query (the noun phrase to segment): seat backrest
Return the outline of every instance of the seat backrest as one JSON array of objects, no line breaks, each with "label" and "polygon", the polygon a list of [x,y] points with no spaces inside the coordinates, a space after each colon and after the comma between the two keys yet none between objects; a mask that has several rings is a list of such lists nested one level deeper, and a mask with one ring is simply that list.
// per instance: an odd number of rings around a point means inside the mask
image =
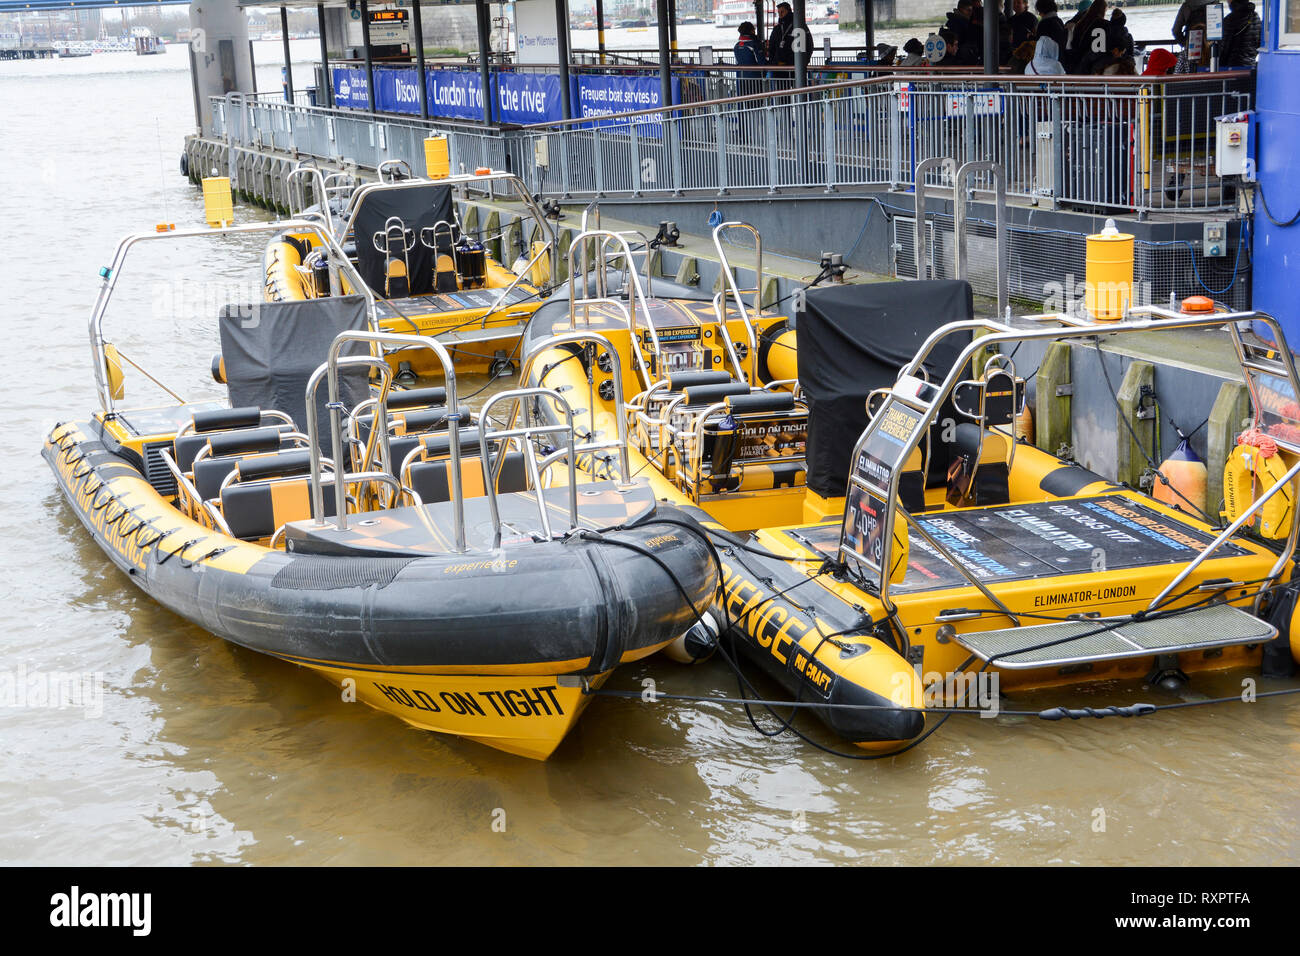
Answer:
[{"label": "seat backrest", "polygon": [[948,501],[956,505],[995,505],[1009,503],[1009,488],[1008,445],[1006,436],[998,432],[982,430],[977,424],[961,423],[956,426],[954,440],[954,452],[949,472]]},{"label": "seat backrest", "polygon": [[[306,476],[233,484],[226,487],[220,494],[221,510],[233,536],[246,540],[254,540],[269,537],[285,523],[314,517],[311,506],[310,484]],[[325,517],[336,515],[332,481],[326,480],[323,484],[325,492],[323,496]]]},{"label": "seat backrest", "polygon": [[[409,475],[410,486],[425,503],[451,501],[450,478],[450,459],[436,460],[412,464]],[[523,452],[512,451],[505,454],[497,484],[498,493],[509,493],[527,490],[527,475]],[[482,497],[485,493],[481,460],[476,456],[461,458],[461,477],[462,493],[465,498]]]}]

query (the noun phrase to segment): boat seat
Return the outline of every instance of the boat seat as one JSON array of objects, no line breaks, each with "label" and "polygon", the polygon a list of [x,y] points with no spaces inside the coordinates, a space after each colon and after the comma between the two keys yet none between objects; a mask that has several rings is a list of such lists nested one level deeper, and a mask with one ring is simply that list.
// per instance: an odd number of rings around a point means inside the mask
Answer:
[{"label": "boat seat", "polygon": [[956,426],[953,444],[953,455],[948,476],[948,500],[950,504],[964,506],[1007,504],[1010,500],[1009,491],[1008,444],[1006,435],[1000,432],[985,430],[973,423],[961,423]]},{"label": "boat seat", "polygon": [[426,387],[421,388],[390,391],[386,399],[387,406],[390,412],[419,408],[426,408],[434,406],[446,406],[446,387]]},{"label": "boat seat", "polygon": [[[420,434],[448,428],[448,408],[444,405],[433,406],[396,410],[390,406],[389,411],[389,422],[390,434],[399,436]],[[363,441],[368,439],[374,419],[373,414],[360,415],[356,420],[357,438]],[[471,411],[466,405],[460,408],[461,422],[466,423],[471,420]]]},{"label": "boat seat", "polygon": [[749,384],[732,380],[721,383],[713,384],[689,385],[682,390],[683,406],[697,409],[717,403],[732,396],[741,396],[748,395],[751,390]]},{"label": "boat seat", "polygon": [[204,448],[210,446],[206,457],[218,457],[244,453],[250,451],[272,451],[279,447],[283,436],[293,433],[292,426],[273,419],[268,420],[261,418],[259,412],[259,419],[251,426],[244,426],[228,429],[189,433],[177,437],[173,442],[173,457],[179,469],[185,473],[191,472],[196,458]]},{"label": "boat seat", "polygon": [[730,383],[735,381],[732,375],[726,371],[718,370],[716,371],[686,371],[671,373],[667,378],[667,393],[677,394],[686,388]]},{"label": "boat seat", "polygon": [[221,486],[228,475],[237,470],[240,463],[255,458],[273,458],[280,454],[300,453],[304,457],[308,452],[296,445],[283,443],[284,434],[276,433],[276,441],[264,440],[259,442],[247,441],[240,443],[234,441],[219,443],[213,447],[226,453],[218,455],[209,455],[193,462],[191,475],[194,486],[204,501],[218,497]]},{"label": "boat seat", "polygon": [[[221,511],[232,535],[243,540],[256,540],[270,537],[283,525],[289,522],[315,517],[311,507],[310,483],[306,476],[290,477],[230,484],[221,491],[220,498]],[[324,510],[326,518],[336,514],[332,479],[322,481]]]},{"label": "boat seat", "polygon": [[[449,480],[451,460],[443,459],[413,463],[409,471],[409,485],[425,503],[449,501],[452,497]],[[507,451],[497,481],[497,493],[519,492],[527,490],[527,475],[523,452]],[[476,455],[472,457],[463,457],[460,462],[462,494],[465,498],[482,497],[486,494],[481,459]]]}]

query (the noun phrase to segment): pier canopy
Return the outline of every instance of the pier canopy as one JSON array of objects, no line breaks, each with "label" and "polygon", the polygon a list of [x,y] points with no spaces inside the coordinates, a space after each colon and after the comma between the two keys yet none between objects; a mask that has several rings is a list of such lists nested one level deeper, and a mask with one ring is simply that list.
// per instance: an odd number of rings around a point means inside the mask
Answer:
[{"label": "pier canopy", "polygon": [[190,0],[0,0],[0,14],[14,14],[38,11],[80,9],[99,9],[123,7],[143,7],[189,5]]}]

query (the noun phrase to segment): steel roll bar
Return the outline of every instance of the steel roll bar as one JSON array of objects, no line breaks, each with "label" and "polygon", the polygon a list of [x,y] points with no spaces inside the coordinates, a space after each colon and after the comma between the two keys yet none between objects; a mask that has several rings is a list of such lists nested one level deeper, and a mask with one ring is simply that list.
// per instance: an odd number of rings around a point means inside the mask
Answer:
[{"label": "steel roll bar", "polygon": [[335,231],[335,224],[329,202],[325,178],[319,167],[304,162],[290,171],[286,182],[289,190],[290,216],[303,217],[307,216],[305,186],[299,180],[304,179],[309,181],[320,208],[320,215],[327,230],[333,235]]},{"label": "steel roll bar", "polygon": [[[570,244],[567,257],[571,277],[573,273],[575,249],[581,249],[587,239],[598,239],[597,262],[597,272],[604,273],[601,267],[605,247],[611,243],[621,248],[628,266],[629,287],[628,292],[628,306],[626,310],[621,303],[609,298],[593,298],[577,299],[570,294],[570,330],[577,330],[577,307],[598,304],[608,305],[623,312],[632,338],[636,338],[636,320],[638,305],[646,320],[647,333],[658,368],[662,366],[662,354],[658,337],[651,318],[645,291],[635,269],[630,247],[624,234],[603,230],[590,230],[579,233]],[[653,384],[639,347],[635,353],[644,384],[647,389]]]},{"label": "steel roll bar", "polygon": [[118,243],[111,266],[100,269],[103,279],[90,315],[88,326],[97,391],[102,409],[111,416],[115,411],[115,402],[107,385],[108,374],[102,329],[106,312],[130,251],[139,243],[153,241],[226,236],[285,231],[297,231],[309,233],[319,238],[340,270],[344,272],[353,286],[366,300],[368,323],[372,330],[378,327],[375,309],[375,298],[333,235],[329,234],[321,223],[308,220],[292,219],[283,221],[253,223],[214,229],[196,229],[134,234],[125,237]]},{"label": "steel roll bar", "polygon": [[[576,469],[577,447],[574,434],[572,408],[564,397],[554,390],[538,387],[524,387],[504,391],[492,396],[482,407],[480,420],[485,423],[491,420],[489,410],[497,404],[509,401],[514,402],[514,409],[521,407],[523,400],[530,397],[544,397],[561,407],[565,415],[565,424],[514,426],[513,412],[510,427],[489,431],[485,424],[480,427],[479,436],[481,463],[493,528],[493,548],[499,548],[501,541],[501,523],[497,500],[496,481],[504,464],[505,455],[511,439],[519,440],[521,445],[530,445],[533,435],[568,434],[567,461],[568,465],[570,528],[577,527],[577,473]],[[525,464],[536,498],[542,530],[548,541],[553,537],[537,460],[531,448],[523,448]],[[489,455],[490,442],[502,442],[494,466]]]},{"label": "steel roll bar", "polygon": [[969,264],[967,234],[967,203],[965,194],[967,182],[971,175],[978,172],[992,173],[995,185],[995,231],[998,316],[1002,317],[1006,312],[1008,304],[1008,255],[1005,174],[1001,164],[989,161],[972,161],[964,164],[957,170],[954,183],[954,234],[956,246],[956,279],[968,280]]},{"label": "steel roll bar", "polygon": [[[1051,340],[1091,339],[1114,335],[1226,327],[1230,332],[1255,409],[1264,408],[1248,369],[1255,368],[1286,379],[1293,395],[1300,396],[1300,377],[1280,323],[1266,313],[1246,312],[1188,315],[1160,307],[1150,306],[1129,309],[1129,318],[1122,322],[1086,325],[1066,324],[1058,328],[1016,329],[999,322],[979,319],[951,323],[933,331],[898,379],[917,375],[935,345],[949,334],[965,330],[984,329],[990,334],[971,339],[956,359],[942,382],[929,388],[926,398],[909,397],[900,399],[925,414],[929,426],[960,379],[964,368],[979,350],[1007,342]],[[1253,515],[1271,495],[1300,475],[1300,464],[1296,465],[1187,565],[1151,603],[1152,609]],[[1264,369],[1246,358],[1246,349],[1237,322],[1248,319],[1262,323],[1271,334],[1278,358],[1277,368]],[[1271,587],[1300,540],[1300,522],[1293,522],[1287,543],[1260,588],[1255,602]],[[850,461],[856,461],[877,422],[874,417],[856,441]],[[887,547],[892,546],[892,507],[886,515],[881,537]],[[887,559],[881,566],[880,597],[886,601],[889,588]],[[890,502],[897,499],[898,473],[892,473],[888,492]],[[900,454],[909,456],[925,429],[920,429]],[[1300,455],[1300,445],[1277,439],[1288,450]],[[850,472],[848,487],[853,487],[856,477]],[[1133,321],[1134,317],[1152,317],[1143,321]],[[844,543],[842,531],[840,549],[843,554]]]},{"label": "steel roll bar", "polygon": [[[320,478],[319,432],[314,395],[322,374],[328,382],[328,406],[330,417],[332,456],[342,461],[342,433],[338,373],[339,365],[370,363],[384,360],[375,356],[340,356],[341,348],[351,342],[367,343],[375,348],[391,345],[401,348],[423,347],[432,351],[442,365],[448,408],[450,467],[449,481],[454,507],[455,529],[455,552],[466,551],[463,494],[460,469],[459,407],[453,362],[446,348],[432,336],[417,336],[397,333],[344,331],[333,340],[325,363],[316,369],[306,387],[308,432],[312,440],[311,457],[311,490],[316,526],[326,524],[323,514],[323,495]],[[336,523],[339,530],[346,530],[346,493],[341,484],[336,484]],[[386,394],[382,392],[378,411],[387,422]],[[385,461],[390,461],[385,427],[380,441],[384,443]]]},{"label": "steel roll bar", "polygon": [[[762,238],[758,230],[751,224],[741,221],[731,221],[718,224],[712,231],[713,244],[718,255],[723,277],[738,310],[747,335],[751,370],[749,384],[757,384],[757,358],[758,350],[756,334],[740,293],[728,258],[721,242],[721,233],[731,229],[741,229],[750,232],[754,236],[756,252],[756,287],[754,299],[754,314],[757,318],[762,312],[763,271],[762,262]],[[719,301],[715,298],[715,313],[730,345],[730,334],[725,329],[725,307],[719,308]]]},{"label": "steel roll bar", "polygon": [[[609,352],[611,359],[611,372],[614,394],[616,427],[616,444],[620,457],[620,481],[625,482],[631,481],[631,473],[628,449],[627,426],[620,358],[617,351],[607,337],[594,331],[572,331],[551,336],[537,344],[525,356],[520,366],[519,381],[525,384],[531,380],[532,366],[539,356],[546,352],[563,345],[593,343]],[[594,452],[612,447],[615,443],[591,441],[576,446],[575,454],[581,452]],[[522,403],[516,402],[512,409],[508,423],[513,427],[522,409]],[[595,410],[592,408],[592,437],[595,437]]]}]

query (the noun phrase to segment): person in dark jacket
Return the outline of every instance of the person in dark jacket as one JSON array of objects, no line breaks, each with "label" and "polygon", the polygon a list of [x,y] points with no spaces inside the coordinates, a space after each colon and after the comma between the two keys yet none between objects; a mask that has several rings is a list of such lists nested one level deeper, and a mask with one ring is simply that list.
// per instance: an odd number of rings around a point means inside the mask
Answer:
[{"label": "person in dark jacket", "polygon": [[1224,37],[1220,61],[1220,65],[1226,68],[1249,67],[1255,65],[1261,34],[1261,22],[1254,3],[1249,0],[1232,0],[1230,10],[1223,22],[1223,33]]},{"label": "person in dark jacket", "polygon": [[789,3],[781,2],[776,9],[778,17],[767,44],[767,62],[773,66],[792,67],[795,62],[793,49],[795,26],[792,9]]},{"label": "person in dark jacket", "polygon": [[1112,54],[1121,58],[1134,56],[1134,40],[1126,25],[1126,14],[1120,9],[1116,8],[1112,13],[1107,26],[1107,41]]},{"label": "person in dark jacket", "polygon": [[[975,0],[958,0],[956,8],[948,14],[947,21],[944,28],[956,38],[955,65],[973,65],[982,61],[982,35],[977,36],[978,32],[974,20]],[[943,65],[948,65],[949,55],[945,55]]]},{"label": "person in dark jacket", "polygon": [[1013,14],[1010,20],[1012,31],[1012,49],[1017,49],[1028,40],[1036,38],[1038,25],[1038,20],[1028,9],[1028,0],[1013,0]]},{"label": "person in dark jacket", "polygon": [[945,56],[933,65],[941,67],[953,67],[963,65],[959,59],[960,39],[955,33],[945,27],[939,30],[938,35],[945,41]]},{"label": "person in dark jacket", "polygon": [[920,67],[929,65],[928,60],[926,60],[924,46],[918,38],[913,37],[904,44],[904,56],[900,65],[904,67]]},{"label": "person in dark jacket", "polygon": [[1075,16],[1066,24],[1069,40],[1067,48],[1062,54],[1061,61],[1070,74],[1091,74],[1095,65],[1109,57],[1107,24],[1104,18],[1106,7],[1106,0],[1081,0]]},{"label": "person in dark jacket", "polygon": [[[744,67],[757,67],[766,65],[766,57],[761,44],[757,37],[754,22],[744,20],[739,27],[739,38],[733,48],[733,52],[736,65]],[[755,70],[737,71],[737,95],[744,95],[761,92],[761,71]]]},{"label": "person in dark jacket", "polygon": [[1037,0],[1035,7],[1040,17],[1037,30],[1037,37],[1047,37],[1053,40],[1059,50],[1064,50],[1066,43],[1067,35],[1064,23],[1060,18],[1055,0]]}]

